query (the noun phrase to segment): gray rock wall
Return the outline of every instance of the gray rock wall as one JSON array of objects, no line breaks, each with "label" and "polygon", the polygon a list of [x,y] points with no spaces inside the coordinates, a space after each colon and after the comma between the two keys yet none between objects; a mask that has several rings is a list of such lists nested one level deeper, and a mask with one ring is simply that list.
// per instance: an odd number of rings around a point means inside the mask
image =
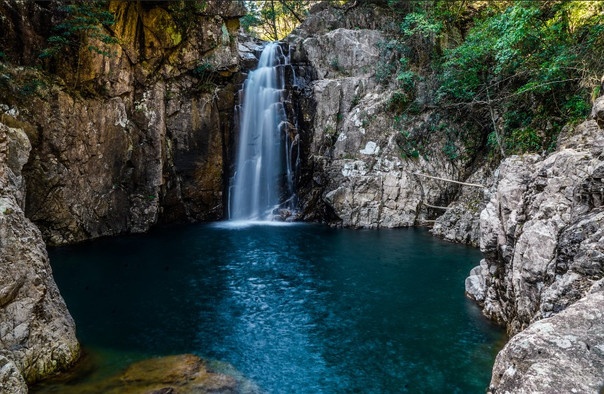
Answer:
[{"label": "gray rock wall", "polygon": [[[327,8],[307,19],[288,39],[292,50],[293,64],[307,64],[314,72],[314,78],[309,82],[307,100],[315,105],[308,129],[301,132],[305,150],[305,170],[311,174],[301,182],[301,218],[308,220],[321,220],[345,226],[370,228],[407,226],[429,224],[442,213],[442,209],[429,207],[448,205],[461,188],[457,185],[416,175],[420,173],[456,180],[467,178],[465,159],[448,157],[443,148],[447,142],[440,134],[426,132],[441,121],[436,111],[425,108],[401,121],[391,110],[392,94],[397,89],[395,69],[401,54],[389,48],[390,39],[387,33],[390,21],[382,8],[372,5],[353,9],[348,15],[340,15],[340,11]],[[425,134],[430,141],[424,147],[430,154],[405,155],[402,148],[404,135]],[[421,107],[429,100],[426,83],[419,83],[415,101]],[[461,234],[458,239],[463,242],[467,237]],[[382,25],[375,23],[381,19]]]},{"label": "gray rock wall", "polygon": [[466,281],[466,292],[483,306],[484,314],[506,326],[509,334],[513,337],[496,359],[490,390],[494,393],[566,392],[596,392],[604,383],[604,354],[602,350],[604,329],[602,287],[604,272],[604,182],[604,132],[598,124],[597,109],[592,118],[561,135],[557,151],[546,157],[535,155],[514,156],[504,160],[494,175],[494,184],[490,191],[490,200],[481,214],[480,246],[484,256],[479,266],[473,269]]},{"label": "gray rock wall", "polygon": [[8,393],[27,393],[25,382],[32,382],[55,373],[73,363],[79,355],[79,345],[75,336],[75,325],[54,282],[45,246],[40,232],[32,222],[26,218],[22,209],[25,190],[21,170],[27,160],[31,146],[24,132],[19,129],[9,128],[0,122],[0,391]]},{"label": "gray rock wall", "polygon": [[[584,295],[592,284],[604,275],[602,253],[600,221],[602,217],[602,181],[604,166],[600,156],[604,145],[604,135],[595,121],[591,120],[578,126],[572,135],[562,139],[558,151],[545,158],[534,155],[516,156],[506,159],[497,171],[490,201],[481,214],[481,233],[480,246],[485,258],[482,268],[474,270],[467,289],[470,295],[483,303],[485,315],[508,325],[510,333],[515,334],[535,321],[561,311]],[[479,283],[476,289],[471,283]]]}]

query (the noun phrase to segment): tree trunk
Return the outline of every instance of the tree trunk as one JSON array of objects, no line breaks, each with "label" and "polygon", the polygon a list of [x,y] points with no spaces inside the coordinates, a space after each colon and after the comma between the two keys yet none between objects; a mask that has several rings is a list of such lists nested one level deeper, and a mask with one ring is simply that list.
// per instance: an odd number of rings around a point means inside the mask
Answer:
[{"label": "tree trunk", "polygon": [[274,4],[274,0],[271,0],[271,8],[272,14],[271,12],[272,20],[272,24],[274,35],[274,41],[278,41],[279,39],[277,28],[276,15]]}]

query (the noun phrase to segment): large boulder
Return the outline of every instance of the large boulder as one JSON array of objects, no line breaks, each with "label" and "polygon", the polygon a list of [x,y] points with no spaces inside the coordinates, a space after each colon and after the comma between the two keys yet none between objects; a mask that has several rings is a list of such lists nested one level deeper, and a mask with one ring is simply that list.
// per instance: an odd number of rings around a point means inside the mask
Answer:
[{"label": "large boulder", "polygon": [[580,393],[595,393],[601,391],[604,387],[604,293],[600,282],[600,288],[553,317],[541,320],[533,324],[510,340],[497,356],[489,389],[491,393],[506,393],[525,394],[543,392]]}]

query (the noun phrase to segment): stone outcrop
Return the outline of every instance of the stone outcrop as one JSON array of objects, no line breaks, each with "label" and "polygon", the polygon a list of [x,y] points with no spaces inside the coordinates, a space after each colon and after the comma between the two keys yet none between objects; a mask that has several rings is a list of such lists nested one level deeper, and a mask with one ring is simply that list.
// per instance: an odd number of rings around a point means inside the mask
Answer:
[{"label": "stone outcrop", "polygon": [[[560,137],[557,151],[546,157],[535,155],[513,156],[503,161],[494,175],[494,184],[490,191],[490,200],[481,214],[480,246],[484,256],[479,266],[473,269],[466,281],[466,292],[483,306],[483,314],[507,326],[509,335],[515,335],[497,358],[491,384],[492,392],[543,392],[552,387],[559,387],[562,392],[587,392],[597,390],[604,381],[602,343],[604,328],[602,316],[602,282],[604,275],[604,208],[604,162],[601,157],[604,147],[604,133],[594,117],[570,130]],[[597,115],[599,99],[593,109]]]},{"label": "stone outcrop", "polygon": [[25,189],[21,169],[27,161],[31,146],[23,130],[8,127],[0,122],[0,392],[27,393],[25,382],[32,382],[55,373],[73,363],[79,355],[79,346],[75,336],[75,326],[53,279],[45,246],[40,232],[32,222],[26,218],[22,209]]},{"label": "stone outcrop", "polygon": [[523,394],[543,392],[578,393],[599,393],[604,387],[604,318],[604,295],[602,280],[587,296],[555,316],[536,322],[510,340],[497,356],[489,389],[490,393],[513,393]]},{"label": "stone outcrop", "polygon": [[485,259],[468,280],[467,293],[484,304],[485,315],[507,325],[511,334],[517,333],[535,321],[561,311],[585,295],[593,283],[604,275],[604,269],[600,239],[603,235],[600,224],[604,214],[602,210],[602,184],[604,165],[600,157],[604,144],[604,135],[595,121],[591,120],[578,126],[572,135],[562,139],[558,151],[545,158],[535,155],[516,156],[506,159],[497,170],[490,201],[481,214],[481,248]]},{"label": "stone outcrop", "polygon": [[[308,18],[288,39],[291,48],[293,64],[304,65],[313,70],[313,76],[306,87],[307,107],[312,110],[307,114],[308,128],[302,132],[302,140],[305,177],[299,181],[301,204],[301,217],[306,220],[321,220],[346,226],[371,228],[409,226],[426,223],[443,212],[430,206],[448,205],[460,189],[457,185],[424,177],[416,174],[430,174],[453,180],[465,179],[464,164],[461,158],[448,156],[443,148],[448,142],[442,136],[426,131],[442,123],[435,111],[421,109],[430,99],[426,82],[420,82],[411,104],[421,108],[405,120],[393,116],[392,106],[398,92],[394,70],[401,55],[388,45],[389,19],[381,8],[371,4],[349,10],[345,16],[342,11],[326,7]],[[430,140],[422,147],[409,146],[411,138],[418,140],[425,137]]]},{"label": "stone outcrop", "polygon": [[[455,200],[444,209],[444,213],[436,219],[431,231],[432,234],[449,241],[478,247],[480,240],[480,212],[485,208],[488,201],[485,197],[485,189],[480,187],[468,186],[464,186]],[[485,174],[490,171],[486,166],[470,176],[466,181],[479,185],[488,185],[492,183],[491,179]]]},{"label": "stone outcrop", "polygon": [[[53,245],[71,243],[106,235],[147,231],[153,224],[220,219],[223,214],[223,195],[228,169],[224,158],[229,156],[235,91],[241,77],[238,73],[240,62],[236,35],[242,10],[236,3],[216,0],[205,8],[185,16],[196,23],[187,25],[169,10],[169,2],[112,2],[108,5],[116,17],[115,25],[108,27],[121,43],[110,47],[111,56],[104,56],[93,51],[80,50],[80,68],[76,74],[69,65],[57,64],[57,74],[64,79],[51,80],[47,75],[30,69],[8,68],[7,75],[15,82],[4,88],[8,98],[1,111],[6,121],[27,129],[33,146],[31,158],[24,170],[28,190],[25,213],[39,226],[46,241]],[[37,7],[4,2],[3,6],[9,20],[19,13],[18,6],[28,7],[22,13],[33,18],[56,18],[46,3]],[[39,81],[25,93],[21,84]],[[43,40],[45,31],[30,33],[34,37]],[[79,94],[69,88],[78,85]],[[17,24],[38,26],[26,21]]]}]

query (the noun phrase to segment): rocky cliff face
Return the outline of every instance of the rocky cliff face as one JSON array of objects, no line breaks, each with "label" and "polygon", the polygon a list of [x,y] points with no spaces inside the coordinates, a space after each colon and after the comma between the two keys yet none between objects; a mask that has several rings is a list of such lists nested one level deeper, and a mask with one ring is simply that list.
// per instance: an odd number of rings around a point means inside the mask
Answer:
[{"label": "rocky cliff face", "polygon": [[[601,111],[604,101],[603,96],[595,102],[592,118],[562,136],[557,151],[546,157],[531,155],[510,157],[502,163],[496,173],[489,203],[481,214],[480,246],[485,258],[472,272],[466,283],[466,292],[482,305],[487,316],[507,326],[509,334],[516,335],[497,358],[491,389],[498,392],[528,392],[545,387],[563,387],[565,392],[597,390],[603,379],[601,366],[603,354],[600,347],[604,330],[604,321],[601,317],[604,264],[603,233],[604,163],[602,159],[604,135],[601,125]],[[569,372],[562,374],[555,373],[562,369]]]},{"label": "rocky cliff face", "polygon": [[[197,15],[185,15],[197,21],[187,29],[168,8],[169,2],[111,2],[109,6],[117,19],[108,32],[121,42],[111,48],[112,56],[104,56],[92,51],[80,50],[79,93],[72,92],[74,73],[56,71],[63,79],[49,80],[45,75],[29,69],[9,68],[8,100],[2,108],[7,122],[24,127],[28,131],[33,147],[31,158],[23,171],[27,182],[26,214],[38,225],[49,244],[66,244],[104,235],[146,231],[155,223],[218,219],[222,216],[226,166],[224,159],[228,155],[235,87],[239,82],[239,59],[236,35],[242,10],[233,2],[213,1]],[[41,6],[4,2],[3,8],[9,21],[21,16],[54,17],[51,11]],[[39,32],[27,21],[16,21],[8,26],[22,26],[31,36],[43,41],[44,32]],[[34,87],[24,93],[22,84]]]},{"label": "rocky cliff face", "polygon": [[604,324],[604,292],[601,280],[585,297],[553,317],[538,321],[514,337],[509,342],[497,356],[489,389],[490,393],[533,393],[542,392],[593,393],[600,392],[604,386]]},{"label": "rocky cliff face", "polygon": [[[466,179],[467,162],[456,156],[448,155],[445,146],[456,148],[442,134],[429,132],[433,127],[444,127],[445,122],[436,111],[427,109],[430,101],[429,82],[419,82],[412,104],[417,109],[406,115],[394,116],[392,107],[401,93],[397,89],[393,67],[401,56],[393,46],[387,32],[391,23],[388,13],[383,9],[374,5],[368,5],[344,11],[330,8],[319,9],[288,37],[288,41],[292,49],[292,63],[305,65],[313,70],[313,78],[307,85],[308,128],[302,134],[305,163],[304,176],[299,182],[302,208],[301,217],[306,220],[322,220],[347,226],[372,228],[409,226],[430,223],[458,193],[459,185],[421,176],[425,174],[455,180]],[[425,147],[409,146],[412,137],[426,138]]]},{"label": "rocky cliff face", "polygon": [[41,233],[31,221],[26,218],[22,209],[25,195],[22,168],[27,161],[31,146],[26,135],[22,130],[8,127],[0,122],[0,392],[23,393],[27,392],[26,382],[31,382],[52,374],[74,362],[79,354],[79,346],[75,336],[75,326],[52,277],[51,269]]}]

